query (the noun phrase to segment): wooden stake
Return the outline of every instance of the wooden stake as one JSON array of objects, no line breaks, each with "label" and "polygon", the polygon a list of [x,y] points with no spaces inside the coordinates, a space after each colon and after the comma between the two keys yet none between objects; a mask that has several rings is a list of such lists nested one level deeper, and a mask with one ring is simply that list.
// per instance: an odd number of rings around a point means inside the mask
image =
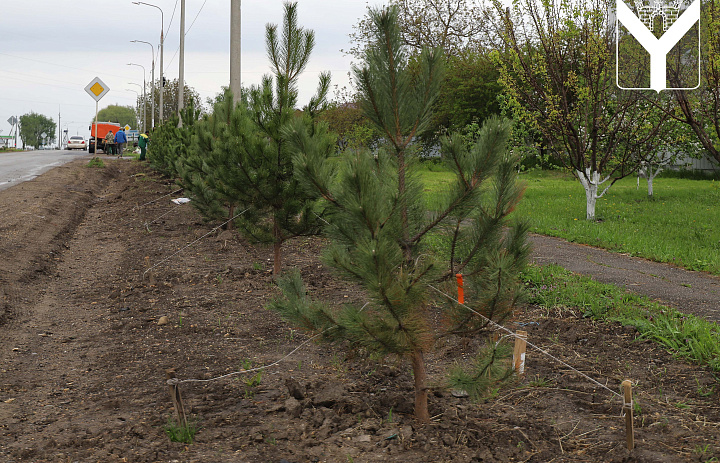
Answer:
[{"label": "wooden stake", "polygon": [[[150,285],[155,285],[155,278],[154,274],[152,270],[150,270],[149,272],[148,270],[149,281]],[[145,256],[145,267],[149,269],[151,267],[150,260],[149,256]]]},{"label": "wooden stake", "polygon": [[[168,387],[169,393],[175,409],[178,426],[185,428],[187,427],[187,421],[181,396],[179,386],[175,384],[169,384]],[[166,372],[166,377],[168,380],[176,377],[174,369],[167,369]]]},{"label": "wooden stake", "polygon": [[632,384],[630,380],[624,380],[621,385],[624,397],[623,412],[625,417],[626,429],[626,441],[628,450],[632,450],[634,447],[634,436],[633,413]]},{"label": "wooden stake", "polygon": [[456,276],[458,291],[458,301],[460,304],[464,304],[464,285],[463,278],[462,274],[458,273]]},{"label": "wooden stake", "polygon": [[513,363],[515,371],[519,375],[524,375],[525,371],[525,362],[527,339],[527,331],[518,330],[516,333],[514,349],[513,356]]}]

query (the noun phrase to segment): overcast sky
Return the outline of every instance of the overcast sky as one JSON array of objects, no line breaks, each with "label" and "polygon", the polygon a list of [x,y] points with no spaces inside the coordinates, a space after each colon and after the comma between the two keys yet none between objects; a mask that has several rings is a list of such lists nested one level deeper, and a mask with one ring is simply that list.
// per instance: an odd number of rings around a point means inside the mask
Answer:
[{"label": "overcast sky", "polygon": [[[62,128],[73,134],[89,136],[88,126],[95,113],[95,102],[83,89],[97,76],[111,89],[100,101],[100,109],[112,104],[135,106],[136,94],[129,89],[140,92],[142,88],[128,83],[143,84],[143,69],[126,63],[136,63],[145,66],[147,82],[151,80],[152,53],[149,44],[129,42],[139,40],[150,42],[157,48],[160,40],[161,18],[160,11],[149,6],[132,4],[132,0],[3,0],[0,28],[0,135],[8,135],[11,128],[7,121],[10,116],[19,116],[33,111],[52,118],[56,123],[60,112]],[[300,81],[300,103],[305,105],[316,89],[318,73],[327,70],[332,72],[333,84],[347,85],[351,59],[339,50],[349,48],[349,34],[368,7],[384,4],[382,0],[298,0],[299,25],[315,31],[316,45],[309,64]],[[203,101],[218,94],[221,86],[229,83],[230,0],[186,0],[185,82],[199,92]],[[244,86],[260,83],[262,75],[269,72],[264,43],[264,28],[267,23],[282,24],[283,1],[279,0],[242,0],[242,80]],[[147,0],[163,9],[166,34],[164,53],[165,74],[170,80],[179,77],[179,67],[180,0]],[[154,72],[159,79],[159,61]]]}]

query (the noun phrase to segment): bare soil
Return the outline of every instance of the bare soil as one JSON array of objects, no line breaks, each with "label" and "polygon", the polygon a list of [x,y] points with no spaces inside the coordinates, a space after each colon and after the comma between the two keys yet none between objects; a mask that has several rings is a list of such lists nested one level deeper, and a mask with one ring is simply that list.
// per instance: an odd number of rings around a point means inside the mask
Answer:
[{"label": "bare soil", "polygon": [[[636,449],[627,451],[620,398],[546,356],[529,350],[525,376],[481,404],[455,397],[445,386],[443,371],[453,362],[467,358],[483,340],[441,342],[429,360],[433,388],[430,424],[418,425],[412,418],[412,378],[407,364],[392,358],[378,364],[350,350],[311,342],[258,377],[252,373],[204,382],[184,382],[180,387],[186,408],[199,427],[193,444],[170,442],[164,428],[173,412],[164,375],[172,368],[180,379],[210,379],[281,359],[308,338],[263,307],[275,293],[271,272],[271,249],[250,245],[232,232],[212,230],[189,205],[176,206],[169,201],[176,186],[135,161],[105,158],[105,168],[85,168],[86,160],[75,161],[0,194],[0,462],[422,462],[696,462],[720,458],[720,408],[717,381],[707,369],[681,361],[639,337],[633,328],[592,322],[571,308],[549,313],[532,306],[521,308],[509,327],[528,330],[531,341],[616,392],[624,378],[635,382]],[[287,244],[284,266],[299,268],[314,295],[338,303],[363,300],[360,292],[335,279],[319,261],[322,239],[297,239]],[[143,278],[147,263],[158,266]]]}]

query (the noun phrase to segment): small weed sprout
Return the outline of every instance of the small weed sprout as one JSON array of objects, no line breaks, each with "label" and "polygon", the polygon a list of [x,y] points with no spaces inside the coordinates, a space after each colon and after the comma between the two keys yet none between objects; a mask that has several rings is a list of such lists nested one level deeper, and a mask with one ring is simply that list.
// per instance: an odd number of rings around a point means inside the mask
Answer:
[{"label": "small weed sprout", "polygon": [[548,378],[544,377],[540,377],[539,375],[535,375],[535,378],[529,381],[528,384],[529,387],[544,388],[550,387],[552,382],[552,380]]},{"label": "small weed sprout", "polygon": [[715,391],[715,387],[713,386],[701,385],[696,376],[695,380],[697,385],[697,392],[700,396],[704,397],[708,397],[712,395]]},{"label": "small weed sprout", "polygon": [[[243,396],[247,399],[254,397],[255,393],[253,389],[261,384],[263,371],[259,369],[254,375],[247,378],[243,379],[244,385],[244,391]],[[247,371],[252,369],[252,363],[249,359],[245,359],[242,363],[242,369]]]},{"label": "small weed sprout", "polygon": [[179,442],[189,444],[193,443],[195,434],[200,429],[196,420],[190,420],[187,422],[187,426],[181,426],[171,417],[169,417],[164,429],[171,442]]}]

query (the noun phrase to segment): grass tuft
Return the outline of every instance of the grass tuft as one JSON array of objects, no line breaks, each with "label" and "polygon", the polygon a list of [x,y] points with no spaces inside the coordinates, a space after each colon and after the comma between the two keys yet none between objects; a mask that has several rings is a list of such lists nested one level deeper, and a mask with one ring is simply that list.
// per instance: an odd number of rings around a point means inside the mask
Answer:
[{"label": "grass tuft", "polygon": [[199,428],[197,421],[193,420],[189,420],[186,426],[181,426],[172,418],[168,418],[168,421],[164,429],[170,441],[192,444],[195,436]]},{"label": "grass tuft", "polygon": [[105,166],[104,162],[98,157],[93,157],[88,163],[86,166],[92,168],[104,168]]}]

